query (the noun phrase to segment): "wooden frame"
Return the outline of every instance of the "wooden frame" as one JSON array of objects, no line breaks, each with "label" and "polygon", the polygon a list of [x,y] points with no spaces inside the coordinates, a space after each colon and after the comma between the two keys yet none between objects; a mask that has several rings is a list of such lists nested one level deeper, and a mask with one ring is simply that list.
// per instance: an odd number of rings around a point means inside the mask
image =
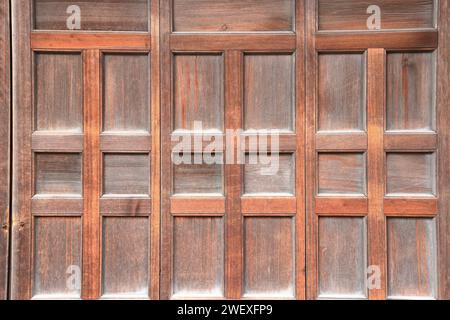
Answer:
[{"label": "wooden frame", "polygon": [[5,0],[0,2],[0,46],[2,49],[0,56],[0,72],[1,76],[0,81],[0,122],[1,126],[0,137],[0,148],[2,151],[0,155],[0,249],[0,300],[6,299],[8,290],[9,248],[10,222],[9,223],[10,181],[10,87],[10,38],[9,1]]}]

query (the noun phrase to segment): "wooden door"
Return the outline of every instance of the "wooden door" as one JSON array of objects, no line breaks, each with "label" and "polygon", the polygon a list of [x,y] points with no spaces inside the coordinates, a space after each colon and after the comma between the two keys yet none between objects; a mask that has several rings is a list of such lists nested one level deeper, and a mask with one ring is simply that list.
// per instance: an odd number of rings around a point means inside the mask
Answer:
[{"label": "wooden door", "polygon": [[[158,1],[137,0],[120,2],[114,1],[37,1],[13,0],[14,67],[14,138],[16,147],[14,151],[13,216],[13,243],[11,297],[15,299],[64,298],[159,298],[159,112]],[[67,30],[73,21],[76,30]],[[76,27],[77,13],[82,22]]]},{"label": "wooden door", "polygon": [[[304,153],[303,149],[304,97],[303,2],[288,0],[229,1],[176,0],[162,2],[161,32],[162,74],[162,268],[161,297],[177,299],[188,298],[305,298],[304,270]],[[248,159],[258,149],[252,149],[251,136],[262,130],[279,130],[279,151],[268,156],[279,158],[279,170],[272,176],[261,175],[261,163],[237,162],[237,155],[240,151],[240,141],[244,141],[243,158]],[[200,136],[204,141],[201,148],[181,153],[189,160],[181,164],[172,163],[172,158],[177,151],[178,137],[187,135]],[[224,142],[213,151],[223,160],[212,164],[203,160],[213,133]],[[201,159],[197,162],[192,161],[196,156]]]},{"label": "wooden door", "polygon": [[[321,1],[307,1],[307,146],[307,185],[308,239],[307,248],[308,298],[392,299],[448,297],[448,255],[446,250],[448,229],[448,170],[445,165],[448,161],[448,123],[444,114],[447,108],[446,67],[444,36],[435,30],[440,16],[441,27],[446,21],[447,1],[438,2],[432,1]],[[380,24],[376,31],[367,31],[368,5],[376,5],[373,14],[380,14]]]}]

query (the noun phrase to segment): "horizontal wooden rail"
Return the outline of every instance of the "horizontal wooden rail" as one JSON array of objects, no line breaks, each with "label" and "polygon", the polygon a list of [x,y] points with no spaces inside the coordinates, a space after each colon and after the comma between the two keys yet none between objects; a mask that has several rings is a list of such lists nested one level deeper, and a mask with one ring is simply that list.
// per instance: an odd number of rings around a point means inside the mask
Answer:
[{"label": "horizontal wooden rail", "polygon": [[344,134],[330,134],[320,133],[316,135],[316,149],[320,151],[356,151],[367,150],[368,142],[367,135],[366,133]]},{"label": "horizontal wooden rail", "polygon": [[202,197],[194,198],[172,197],[171,200],[171,211],[172,215],[195,215],[199,214],[210,215],[225,215],[225,197]]},{"label": "horizontal wooden rail", "polygon": [[295,197],[277,198],[266,198],[243,197],[241,200],[241,209],[243,214],[246,215],[295,215],[297,210],[297,202]]},{"label": "horizontal wooden rail", "polygon": [[366,216],[368,213],[368,202],[367,198],[327,198],[317,197],[315,200],[315,210],[316,214],[320,215],[329,216]]},{"label": "horizontal wooden rail", "polygon": [[121,216],[147,216],[151,214],[151,202],[150,198],[123,198],[102,197],[100,200],[100,212],[102,215]]},{"label": "horizontal wooden rail", "polygon": [[384,148],[388,151],[402,151],[409,150],[407,151],[422,150],[435,150],[437,147],[437,135],[433,133],[427,134],[428,133],[420,134],[404,134],[390,133],[384,135]]},{"label": "horizontal wooden rail", "polygon": [[386,216],[413,217],[421,217],[436,216],[438,213],[438,199],[394,199],[388,198],[384,200],[384,212]]}]

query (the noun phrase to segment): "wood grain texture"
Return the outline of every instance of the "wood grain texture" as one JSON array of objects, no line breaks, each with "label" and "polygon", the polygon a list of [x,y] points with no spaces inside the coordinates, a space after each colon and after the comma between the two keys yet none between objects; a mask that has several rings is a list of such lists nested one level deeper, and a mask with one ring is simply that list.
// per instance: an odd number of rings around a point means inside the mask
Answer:
[{"label": "wood grain texture", "polygon": [[365,283],[367,260],[366,237],[366,231],[365,220],[362,218],[341,218],[321,217],[319,220],[319,256],[318,260],[319,276],[319,298],[323,299],[327,298],[336,299],[342,298],[347,299],[363,299],[367,297],[367,291]]},{"label": "wood grain texture", "polygon": [[381,8],[381,30],[392,29],[410,29],[431,28],[435,28],[435,1],[431,0],[410,0],[407,5],[402,0],[377,0],[373,1],[367,0],[320,0],[318,3],[318,30],[334,30],[338,31],[351,30],[368,30],[367,24],[367,20],[371,14],[367,12],[368,7],[375,4]]},{"label": "wood grain texture", "polygon": [[124,2],[120,1],[106,0],[95,1],[95,3],[91,1],[53,0],[34,0],[34,13],[35,29],[48,30],[67,30],[67,20],[72,14],[66,12],[68,7],[72,5],[77,5],[80,9],[81,25],[81,30],[123,31],[147,31],[149,28],[149,0],[128,0]]},{"label": "wood grain texture", "polygon": [[436,298],[437,291],[436,252],[436,223],[434,219],[405,219],[389,218],[387,224],[388,248],[387,246],[388,266],[388,297],[399,299],[410,297],[423,298]]},{"label": "wood grain texture", "polygon": [[386,159],[386,195],[419,195],[432,196],[436,195],[436,157],[434,153],[388,153]]},{"label": "wood grain texture", "polygon": [[321,216],[366,216],[368,212],[368,200],[365,198],[337,198],[317,197],[315,200],[315,213]]},{"label": "wood grain texture", "polygon": [[10,123],[11,107],[11,65],[10,54],[11,50],[10,35],[10,24],[9,1],[4,0],[0,2],[0,47],[4,48],[0,56],[0,124],[0,148],[2,151],[0,155],[0,250],[0,300],[5,300],[7,297],[9,251],[10,221],[10,149],[11,127]]},{"label": "wood grain texture", "polygon": [[33,276],[33,299],[49,299],[80,298],[80,290],[76,283],[73,283],[73,287],[67,286],[69,274],[66,272],[72,268],[81,268],[81,218],[69,217],[62,218],[58,217],[42,217],[34,219],[34,253]]},{"label": "wood grain texture", "polygon": [[385,198],[384,203],[384,212],[386,216],[409,217],[419,216],[420,217],[430,216],[435,217],[438,213],[438,203],[437,199],[423,199],[401,198],[400,199],[394,198]]},{"label": "wood grain texture", "polygon": [[295,294],[295,253],[295,230],[292,218],[245,218],[244,223],[244,284],[243,293],[244,297],[249,297],[294,298]]},{"label": "wood grain texture", "polygon": [[146,298],[148,295],[149,279],[149,251],[150,239],[148,218],[132,218],[108,217],[103,219],[102,234],[102,298]]},{"label": "wood grain texture", "polygon": [[385,191],[385,185],[384,145],[383,141],[384,135],[385,93],[386,69],[386,58],[384,49],[369,49],[368,52],[368,140],[368,196],[369,203],[368,220],[368,261],[369,266],[376,266],[380,271],[379,278],[380,286],[369,289],[369,298],[372,300],[381,300],[387,297],[386,288],[386,221],[383,209],[383,199]]},{"label": "wood grain texture", "polygon": [[224,227],[222,218],[190,218],[176,217],[174,220],[174,249],[173,294],[175,298],[204,297],[221,298],[224,294]]},{"label": "wood grain texture", "polygon": [[149,195],[150,191],[150,160],[148,154],[130,154],[123,153],[119,154],[103,154],[103,190],[102,194],[107,195]]},{"label": "wood grain texture", "polygon": [[294,87],[295,78],[294,71],[294,57],[290,54],[281,55],[277,54],[246,54],[244,57],[244,116],[244,126],[245,130],[276,129],[283,131],[293,131],[294,119],[294,111],[293,107],[295,102]]},{"label": "wood grain texture", "polygon": [[82,160],[80,154],[46,153],[35,153],[35,165],[34,169],[35,173],[35,194],[38,195],[54,194],[63,195],[82,195]]},{"label": "wood grain texture", "polygon": [[12,62],[12,68],[13,74],[12,87],[15,88],[12,99],[13,109],[13,144],[21,147],[13,149],[12,168],[13,173],[12,182],[12,203],[11,214],[12,218],[11,276],[11,290],[10,295],[11,299],[30,299],[32,295],[31,286],[31,271],[32,229],[30,197],[32,193],[32,179],[31,170],[32,158],[30,137],[32,132],[32,78],[31,74],[32,66],[32,59],[29,39],[31,27],[29,19],[31,12],[30,1],[20,0],[11,2],[12,24],[12,55],[15,57]]},{"label": "wood grain texture", "polygon": [[223,130],[224,101],[224,87],[223,82],[224,78],[223,59],[221,55],[179,55],[174,55],[174,129],[194,130],[194,122],[201,122],[203,130],[214,129],[219,130]]},{"label": "wood grain texture", "polygon": [[224,187],[223,186],[223,166],[219,164],[214,164],[210,165],[206,164],[182,164],[178,165],[174,165],[173,174],[173,194],[223,194]]},{"label": "wood grain texture", "polygon": [[83,171],[83,193],[84,199],[83,226],[83,237],[82,298],[87,299],[96,299],[100,297],[101,291],[101,254],[100,250],[101,238],[101,234],[99,204],[99,199],[101,192],[101,182],[100,178],[101,166],[101,157],[99,148],[101,97],[100,85],[99,81],[100,77],[100,50],[89,50],[84,52],[84,86],[86,89],[84,93],[84,134]]},{"label": "wood grain texture", "polygon": [[318,131],[365,131],[365,87],[365,58],[363,54],[319,54],[319,73],[318,77],[319,81],[318,88],[319,92],[318,109]]},{"label": "wood grain texture", "polygon": [[103,131],[110,132],[136,131],[141,132],[149,132],[150,120],[150,59],[147,53],[131,54],[104,53],[103,56],[102,74],[103,78],[103,95],[102,99],[103,105],[102,121]]},{"label": "wood grain texture", "polygon": [[431,131],[435,130],[435,117],[436,89],[435,54],[431,52],[423,53],[389,53],[387,56],[387,107],[386,124],[387,130],[404,130]]},{"label": "wood grain texture", "polygon": [[173,0],[173,31],[186,32],[220,32],[253,31],[292,31],[294,28],[295,1],[291,0],[247,0],[243,1],[235,0],[216,1],[212,0]]},{"label": "wood grain texture", "polygon": [[61,131],[82,132],[83,125],[83,104],[82,61],[80,53],[41,53],[35,53],[34,60],[35,109],[35,130],[42,131]]},{"label": "wood grain texture", "polygon": [[318,195],[365,195],[367,190],[366,165],[366,155],[363,153],[320,153],[318,156]]}]

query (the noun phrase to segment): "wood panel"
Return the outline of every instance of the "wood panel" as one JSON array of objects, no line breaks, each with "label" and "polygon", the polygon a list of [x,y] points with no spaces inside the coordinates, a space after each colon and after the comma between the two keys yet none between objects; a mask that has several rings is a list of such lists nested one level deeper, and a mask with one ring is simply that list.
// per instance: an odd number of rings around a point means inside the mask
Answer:
[{"label": "wood panel", "polygon": [[81,293],[79,284],[75,279],[72,284],[68,278],[71,268],[76,268],[80,271],[81,263],[81,223],[80,218],[41,217],[34,220],[34,251],[33,274],[33,299],[40,299],[63,298],[79,298]]},{"label": "wood panel", "polygon": [[244,121],[244,128],[247,130],[270,129],[277,129],[283,131],[293,131],[294,108],[294,93],[293,95],[295,77],[293,66],[294,60],[293,55],[289,54],[280,55],[278,54],[246,54],[244,57],[244,109],[243,113]]},{"label": "wood panel", "polygon": [[64,0],[60,1],[50,0],[34,0],[34,25],[35,29],[48,30],[68,30],[67,24],[67,20],[73,14],[73,10],[69,10],[69,7],[74,5],[79,7],[81,20],[80,25],[80,30],[115,31],[145,31],[149,30],[149,14],[150,0],[128,0],[124,2],[108,0],[92,1],[78,1]]},{"label": "wood panel", "polygon": [[320,54],[319,57],[318,89],[320,93],[318,103],[318,131],[365,131],[365,119],[365,58],[363,54],[355,54]]},{"label": "wood panel", "polygon": [[387,246],[388,266],[388,298],[404,299],[410,297],[420,298],[424,299],[431,298],[436,298],[437,292],[437,259],[436,254],[437,250],[436,245],[436,224],[434,219],[413,219],[389,218],[387,224],[388,248]]},{"label": "wood panel", "polygon": [[186,32],[214,32],[259,31],[290,31],[294,29],[294,12],[295,2],[292,0],[247,0],[243,1],[235,0],[216,1],[212,0],[173,0],[173,31]]},{"label": "wood panel", "polygon": [[108,217],[103,219],[102,234],[103,251],[102,249],[102,298],[146,298],[148,295],[149,279],[149,252],[150,238],[148,224],[148,218],[134,218]]},{"label": "wood panel", "polygon": [[104,53],[102,70],[103,74],[103,131],[108,132],[134,131],[141,132],[149,132],[150,118],[149,102],[150,96],[150,59],[147,53],[137,54]]},{"label": "wood panel", "polygon": [[295,262],[295,230],[292,218],[245,218],[244,227],[244,284],[243,293],[244,297],[249,297],[253,298],[260,297],[294,298],[295,294],[295,270],[294,266]]},{"label": "wood panel", "polygon": [[355,1],[343,0],[320,0],[318,3],[318,26],[319,30],[368,30],[367,20],[374,12],[368,10],[369,6],[376,5],[381,9],[381,22],[380,27],[382,30],[389,29],[408,29],[431,28],[435,27],[435,1],[431,0],[410,0],[406,5],[404,1],[396,0],[377,0],[373,1],[359,0]]},{"label": "wood panel", "polygon": [[10,37],[10,24],[9,1],[0,1],[0,45],[3,49],[0,55],[0,72],[1,76],[0,81],[0,148],[2,151],[0,155],[0,225],[0,301],[7,298],[9,249],[10,221],[10,147],[11,126],[10,124],[11,106],[11,75],[10,71],[11,67],[10,54],[11,50]]},{"label": "wood panel", "polygon": [[387,130],[398,131],[407,131],[412,130],[427,131],[431,131],[435,130],[435,101],[436,97],[435,92],[436,85],[435,84],[436,79],[435,66],[436,61],[434,53],[425,53],[418,52],[414,53],[388,53],[387,58],[387,111],[386,122]]},{"label": "wood panel", "polygon": [[366,279],[367,254],[366,235],[366,224],[364,218],[343,218],[321,217],[319,220],[319,272],[319,298],[324,299],[334,299],[367,298]]},{"label": "wood panel", "polygon": [[83,103],[82,64],[81,55],[78,53],[55,53],[41,52],[35,54],[34,61],[35,66],[34,71],[35,76],[34,80],[35,90],[35,130],[42,131],[61,131],[82,132]]}]

